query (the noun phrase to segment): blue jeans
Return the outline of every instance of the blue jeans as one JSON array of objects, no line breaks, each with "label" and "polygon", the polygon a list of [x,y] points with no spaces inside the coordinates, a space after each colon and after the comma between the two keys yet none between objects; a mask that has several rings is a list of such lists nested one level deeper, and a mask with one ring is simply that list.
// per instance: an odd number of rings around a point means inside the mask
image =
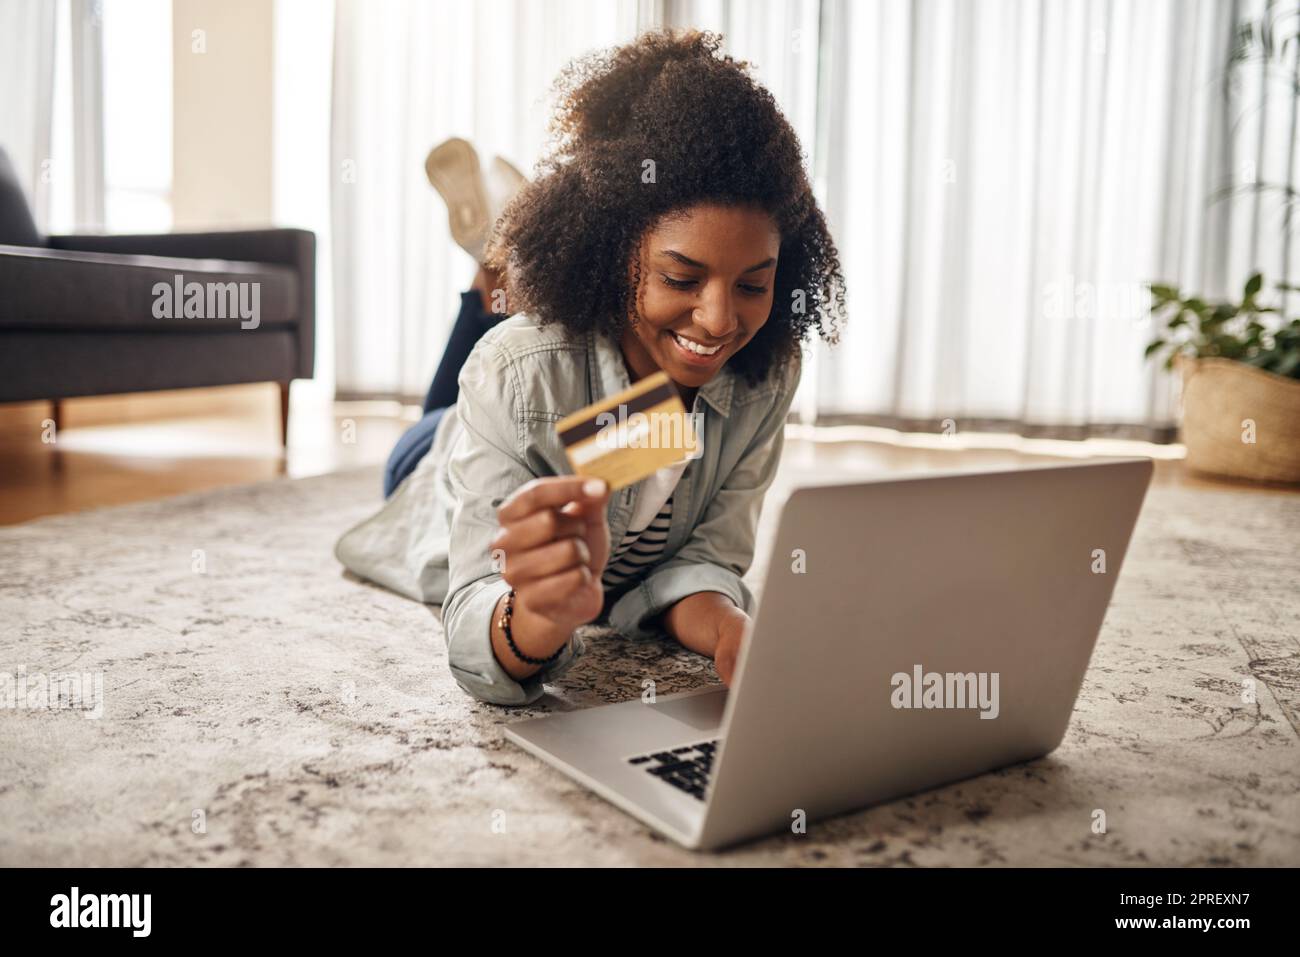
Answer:
[{"label": "blue jeans", "polygon": [[398,440],[388,459],[384,474],[384,498],[391,496],[401,482],[414,471],[419,462],[429,451],[434,441],[437,425],[447,410],[447,407],[430,410]]},{"label": "blue jeans", "polygon": [[390,497],[401,482],[411,474],[433,445],[437,427],[448,407],[455,405],[458,395],[458,374],[480,336],[505,317],[483,311],[481,297],[476,289],[461,293],[461,306],[444,353],[423,404],[424,416],[401,437],[390,454],[384,473],[384,497]]}]

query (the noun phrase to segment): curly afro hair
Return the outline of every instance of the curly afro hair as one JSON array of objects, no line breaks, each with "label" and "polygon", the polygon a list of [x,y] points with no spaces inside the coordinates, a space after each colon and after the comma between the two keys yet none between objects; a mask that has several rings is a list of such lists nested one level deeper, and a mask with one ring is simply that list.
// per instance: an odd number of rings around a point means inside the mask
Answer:
[{"label": "curly afro hair", "polygon": [[[833,344],[845,319],[843,279],[837,251],[809,185],[797,136],[769,93],[750,76],[750,65],[719,53],[723,38],[714,33],[645,32],[632,43],[573,61],[556,80],[557,105],[547,149],[534,178],[519,191],[493,228],[486,264],[504,275],[511,307],[580,335],[594,329],[618,337],[639,314],[641,244],[644,234],[667,217],[698,204],[742,205],[760,209],[772,216],[781,236],[772,310],[764,326],[729,362],[752,383],[761,382],[778,362],[792,358],[813,330]],[[653,159],[654,182],[642,179]]]}]

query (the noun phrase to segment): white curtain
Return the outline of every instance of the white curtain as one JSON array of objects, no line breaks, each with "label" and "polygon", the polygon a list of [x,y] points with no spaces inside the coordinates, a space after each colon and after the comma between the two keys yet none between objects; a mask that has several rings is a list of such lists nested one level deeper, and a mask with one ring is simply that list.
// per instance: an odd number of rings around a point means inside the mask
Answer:
[{"label": "white curtain", "polygon": [[[849,89],[874,85],[877,97],[838,98],[828,125],[842,129],[845,143],[829,157],[830,207],[839,215],[858,325],[819,383],[819,406],[895,416],[903,420],[1009,420],[1026,433],[1076,434],[1116,432],[1155,438],[1174,415],[1172,381],[1141,354],[1151,335],[1142,283],[1166,279],[1217,296],[1247,276],[1226,274],[1227,252],[1250,238],[1223,225],[1227,207],[1207,202],[1229,171],[1220,148],[1229,140],[1222,86],[1233,16],[1232,3],[1177,0],[1095,0],[1039,4],[985,0],[979,3],[839,4],[842,84]],[[875,156],[865,169],[853,157]]]},{"label": "white curtain", "polygon": [[332,157],[337,391],[342,395],[424,396],[463,291],[468,288],[475,270],[472,259],[451,242],[443,202],[424,177],[423,162],[430,148],[450,136],[462,136],[477,146],[484,163],[498,153],[529,174],[546,137],[548,94],[552,81],[572,56],[629,40],[646,21],[638,3],[603,0],[492,0],[467,4],[456,0],[386,3],[339,0],[336,7]]},{"label": "white curtain", "polygon": [[[922,429],[1008,429],[1028,434],[1172,437],[1177,390],[1171,377],[1141,357],[1152,332],[1144,283],[1167,280],[1212,296],[1231,295],[1257,266],[1282,279],[1281,232],[1257,194],[1215,203],[1213,196],[1266,170],[1285,183],[1293,160],[1295,95],[1273,89],[1268,111],[1253,111],[1262,94],[1252,65],[1231,102],[1223,95],[1235,23],[1265,14],[1265,0],[1044,0],[820,0],[812,28],[804,21],[801,48],[815,47],[817,57],[792,63],[761,27],[790,39],[789,12],[805,4],[677,0],[668,11],[678,24],[701,20],[728,29],[734,53],[774,57],[764,78],[800,129],[845,267],[851,321],[838,348],[818,347],[798,408],[817,422],[852,421]],[[811,137],[806,90],[819,86]]]},{"label": "white curtain", "polygon": [[0,109],[0,144],[9,154],[26,189],[38,228],[44,231],[102,229],[105,222],[102,0],[0,0]]},{"label": "white curtain", "polygon": [[0,103],[0,144],[10,156],[18,176],[26,190],[38,227],[44,229],[48,221],[50,164],[52,127],[57,6],[44,0],[5,0],[0,5]]},{"label": "white curtain", "polygon": [[1141,357],[1151,330],[1144,283],[1167,280],[1214,297],[1232,293],[1256,266],[1281,279],[1285,270],[1276,203],[1257,194],[1212,203],[1218,190],[1293,170],[1295,95],[1275,86],[1259,109],[1266,72],[1247,65],[1231,101],[1224,94],[1235,23],[1265,12],[1265,0],[671,0],[592,4],[554,0],[540,3],[369,5],[340,2],[335,95],[335,160],[355,159],[357,183],[335,185],[341,390],[419,394],[427,383],[459,291],[473,270],[446,237],[445,214],[420,169],[431,144],[454,133],[527,164],[536,157],[545,121],[543,91],[569,55],[628,38],[639,25],[698,26],[723,32],[730,52],[753,63],[799,133],[845,267],[850,320],[838,348],[817,347],[798,404],[803,415],[820,422],[855,421],[920,428],[1005,428],[1030,434],[1172,436],[1176,394],[1173,379]]},{"label": "white curtain", "polygon": [[106,227],[104,71],[103,30],[103,0],[69,0],[71,108],[74,188],[74,214],[77,228],[92,231],[102,230]]}]

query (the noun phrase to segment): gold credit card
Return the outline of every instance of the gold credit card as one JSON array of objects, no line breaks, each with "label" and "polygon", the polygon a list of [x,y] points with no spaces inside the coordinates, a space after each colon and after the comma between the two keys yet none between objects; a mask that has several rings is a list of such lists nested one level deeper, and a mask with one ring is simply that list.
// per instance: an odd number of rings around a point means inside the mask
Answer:
[{"label": "gold credit card", "polygon": [[615,490],[637,482],[661,468],[699,455],[699,435],[685,409],[675,386],[665,373],[658,372],[639,381],[627,390],[578,411],[557,422],[555,427],[575,474],[602,478]]}]

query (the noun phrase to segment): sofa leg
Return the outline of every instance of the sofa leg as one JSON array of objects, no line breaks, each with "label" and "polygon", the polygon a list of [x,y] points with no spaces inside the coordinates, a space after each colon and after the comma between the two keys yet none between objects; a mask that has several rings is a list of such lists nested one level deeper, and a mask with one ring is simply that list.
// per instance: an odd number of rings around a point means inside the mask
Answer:
[{"label": "sofa leg", "polygon": [[290,401],[290,382],[279,382],[281,439],[283,447],[287,447]]}]

